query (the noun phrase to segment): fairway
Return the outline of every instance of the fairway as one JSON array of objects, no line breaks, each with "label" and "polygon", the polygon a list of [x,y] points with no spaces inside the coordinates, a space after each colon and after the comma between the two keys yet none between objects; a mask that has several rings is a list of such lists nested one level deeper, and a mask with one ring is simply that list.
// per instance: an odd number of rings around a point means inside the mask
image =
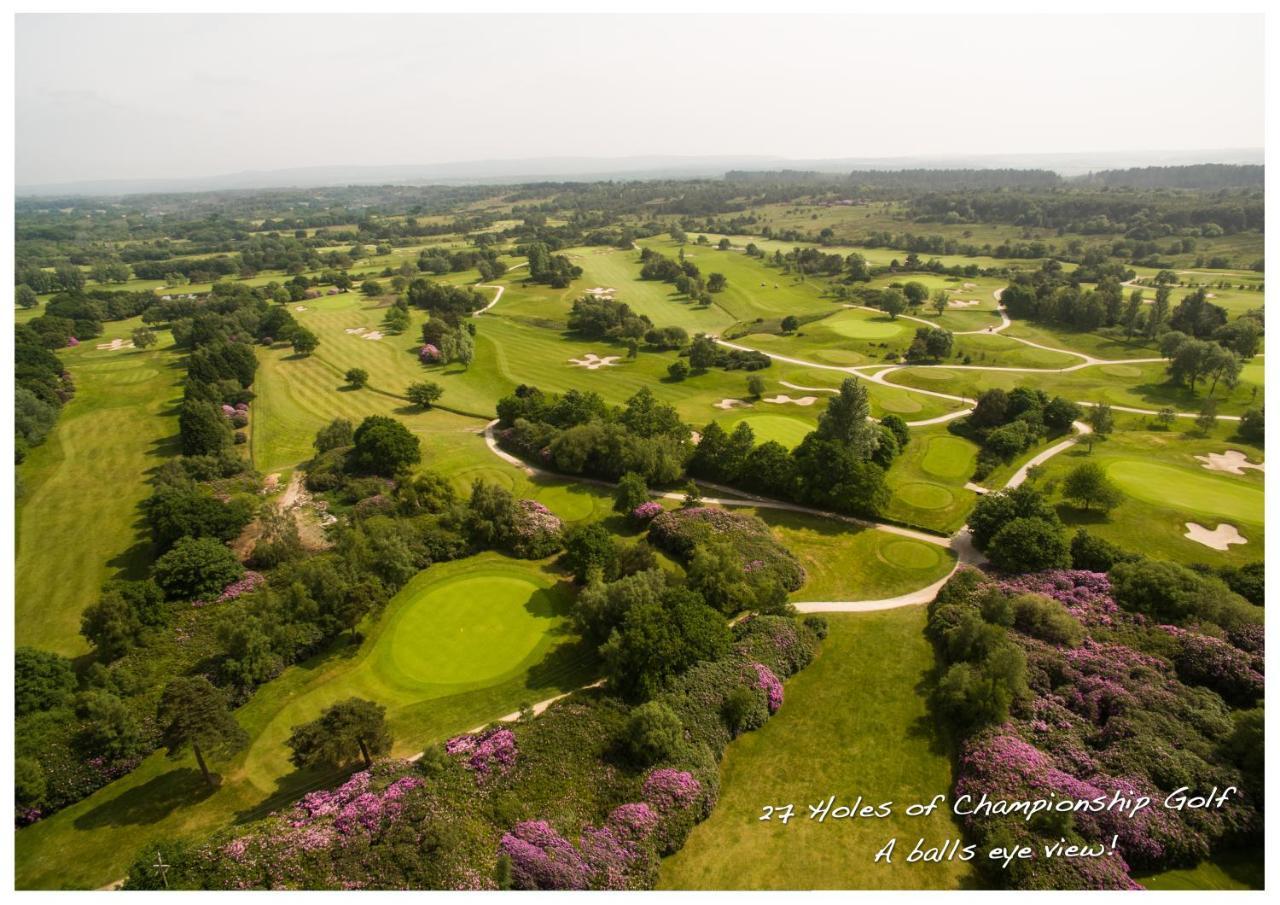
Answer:
[{"label": "fairway", "polygon": [[1242,481],[1197,474],[1187,469],[1140,460],[1118,460],[1107,465],[1107,474],[1125,492],[1142,501],[1183,509],[1190,513],[1261,525],[1263,520],[1264,496],[1262,489]]},{"label": "fairway", "polygon": [[[95,602],[103,581],[117,577],[144,578],[152,551],[137,507],[148,494],[147,473],[177,451],[174,406],[181,395],[179,361],[167,333],[160,333],[160,344],[151,350],[104,351],[87,342],[62,354],[78,389],[44,444],[31,450],[25,462],[17,468],[15,597],[16,642],[76,657],[89,649],[79,632],[81,612]],[[127,336],[141,323],[137,319],[109,324],[99,342]]]},{"label": "fairway", "polygon": [[725,430],[731,432],[741,423],[746,423],[751,427],[757,445],[769,441],[776,441],[789,448],[797,446],[807,434],[814,430],[814,423],[790,416],[769,414],[754,414],[736,419],[725,425]]},{"label": "fairway", "polygon": [[551,595],[523,576],[482,573],[475,575],[465,574],[412,591],[394,621],[386,627],[388,638],[378,671],[387,679],[403,685],[462,684],[491,679],[511,671],[528,657],[555,621],[555,602]]},{"label": "fairway", "polygon": [[[956,889],[972,878],[971,866],[958,862],[906,864],[905,854],[918,837],[940,842],[960,835],[960,829],[942,809],[927,817],[906,817],[901,811],[912,802],[925,802],[951,788],[951,767],[934,732],[918,687],[934,664],[933,654],[922,633],[926,614],[921,606],[879,612],[830,615],[830,630],[813,664],[787,682],[782,710],[760,730],[745,734],[731,744],[722,763],[720,800],[710,817],[694,829],[683,849],[663,862],[659,886],[665,889]],[[807,806],[832,795],[848,806],[861,794],[867,803],[895,802],[893,817],[864,820],[807,820]],[[760,820],[763,805],[795,805],[796,817],[787,823]],[[900,843],[892,864],[872,863],[876,852],[895,835]]]}]

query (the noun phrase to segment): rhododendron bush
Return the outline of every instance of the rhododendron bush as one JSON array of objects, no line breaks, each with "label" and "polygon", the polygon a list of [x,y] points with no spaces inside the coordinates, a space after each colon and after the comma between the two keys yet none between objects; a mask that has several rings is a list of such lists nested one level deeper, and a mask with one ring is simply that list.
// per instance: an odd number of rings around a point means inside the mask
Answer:
[{"label": "rhododendron bush", "polygon": [[[718,792],[718,761],[729,739],[723,707],[729,695],[744,686],[768,701],[770,713],[782,705],[782,681],[811,662],[817,642],[813,629],[787,616],[756,616],[734,626],[731,652],[673,679],[657,699],[681,717],[686,744],[656,763],[641,765],[619,757],[619,743],[629,728],[632,706],[602,688],[574,692],[536,717],[451,736],[432,745],[417,762],[383,761],[331,788],[311,792],[261,821],[232,827],[197,846],[168,841],[139,853],[130,872],[129,888],[496,889],[628,890],[653,888],[661,856],[680,849],[692,828],[712,811]],[[154,872],[157,851],[170,867],[165,878]]]},{"label": "rhododendron bush", "polygon": [[[1058,841],[1116,844],[1115,854],[1097,858],[1036,858],[990,873],[993,884],[1032,889],[1136,889],[1132,873],[1196,864],[1218,846],[1240,843],[1261,828],[1259,791],[1223,749],[1234,728],[1230,704],[1252,704],[1262,694],[1261,658],[1208,625],[1189,627],[1162,625],[1116,606],[1105,574],[1063,570],[994,580],[964,569],[930,607],[930,633],[944,662],[967,650],[960,642],[976,613],[989,625],[1007,626],[1007,640],[1020,654],[1024,686],[1001,720],[963,731],[954,795],[976,800],[1072,800],[1148,796],[1154,804],[1131,816],[1119,810],[1044,814],[1028,822],[1023,815],[975,815],[964,818],[966,833],[980,847],[1042,844]],[[1055,600],[1087,630],[1078,642],[1052,641],[1020,630],[1003,603],[1029,593]],[[1181,787],[1206,793],[1214,787],[1241,790],[1222,808],[1177,811],[1162,807],[1163,799]],[[1261,647],[1260,633],[1244,631],[1243,644]]]}]

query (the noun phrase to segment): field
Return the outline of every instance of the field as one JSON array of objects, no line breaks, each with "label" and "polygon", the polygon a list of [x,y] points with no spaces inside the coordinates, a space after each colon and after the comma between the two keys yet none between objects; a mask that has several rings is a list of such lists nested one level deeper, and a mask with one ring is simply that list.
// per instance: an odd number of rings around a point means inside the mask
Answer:
[{"label": "field", "polygon": [[[905,817],[905,806],[949,792],[951,777],[948,757],[932,731],[918,687],[933,664],[933,654],[922,635],[925,611],[917,606],[875,613],[831,615],[829,634],[815,663],[788,682],[783,709],[761,729],[733,741],[722,763],[720,801],[709,819],[695,828],[683,850],[663,862],[660,886],[665,889],[957,889],[972,883],[972,870],[963,863],[905,864],[905,856],[919,837],[937,845],[960,834],[945,810],[928,817]],[[808,819],[807,806],[832,795],[845,805],[863,795],[864,804],[894,803],[894,817],[817,822]],[[760,821],[763,806],[795,805],[796,815],[790,822]],[[892,864],[873,864],[874,854],[895,835],[899,845]]]},{"label": "field", "polygon": [[45,443],[33,449],[16,473],[18,490],[15,579],[17,645],[28,645],[76,656],[89,650],[79,633],[80,613],[95,601],[103,581],[116,577],[144,577],[150,560],[149,541],[137,505],[148,495],[145,473],[177,453],[175,405],[180,396],[181,366],[168,333],[160,333],[158,345],[148,350],[97,350],[94,345],[129,335],[137,320],[109,324],[103,337],[63,353],[77,390]]},{"label": "field", "polygon": [[[254,741],[228,765],[214,764],[223,774],[222,786],[210,794],[188,756],[173,762],[156,753],[129,775],[75,805],[18,834],[18,886],[28,888],[97,888],[120,877],[136,849],[151,839],[204,832],[233,821],[261,815],[313,788],[332,783],[335,776],[296,771],[289,766],[284,742],[293,726],[314,716],[325,704],[356,694],[369,695],[388,706],[388,722],[401,756],[535,702],[586,684],[594,678],[594,656],[566,631],[567,596],[544,564],[520,562],[489,554],[432,568],[416,577],[388,606],[358,649],[339,652],[294,666],[255,695],[236,717]],[[437,656],[439,649],[454,655],[446,663]],[[64,858],[67,851],[78,852],[74,861]]]}]

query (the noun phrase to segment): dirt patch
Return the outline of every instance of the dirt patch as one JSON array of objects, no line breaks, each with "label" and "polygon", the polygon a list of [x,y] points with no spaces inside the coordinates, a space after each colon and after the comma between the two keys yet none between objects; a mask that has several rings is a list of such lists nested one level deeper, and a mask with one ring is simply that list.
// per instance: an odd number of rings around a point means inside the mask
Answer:
[{"label": "dirt patch", "polygon": [[725,398],[712,405],[717,408],[724,410],[730,410],[739,407],[750,407],[749,404],[739,399]]},{"label": "dirt patch", "polygon": [[1184,536],[1193,541],[1216,550],[1225,551],[1233,544],[1247,544],[1247,539],[1240,535],[1236,527],[1226,523],[1219,524],[1216,528],[1212,530],[1193,522],[1185,523],[1187,530]]},{"label": "dirt patch", "polygon": [[811,406],[817,401],[817,397],[811,396],[804,396],[797,398],[793,398],[784,394],[770,398],[766,398],[761,401],[773,404],[785,404],[789,403],[801,406]]},{"label": "dirt patch", "polygon": [[273,473],[266,476],[261,493],[268,494],[275,492],[278,488],[280,476],[279,473]]},{"label": "dirt patch", "polygon": [[620,359],[620,356],[610,356],[600,357],[593,353],[586,353],[582,359],[573,358],[569,359],[570,363],[576,366],[585,368],[589,370],[595,370],[604,367],[615,366]]},{"label": "dirt patch", "polygon": [[114,351],[122,349],[130,349],[134,348],[134,344],[132,340],[126,340],[121,338],[117,338],[107,343],[101,343],[96,345],[96,350],[101,350]]},{"label": "dirt patch", "polygon": [[1243,475],[1245,468],[1265,472],[1264,463],[1253,463],[1248,461],[1246,456],[1243,452],[1236,450],[1228,450],[1223,453],[1217,454],[1211,453],[1205,456],[1194,456],[1202,465],[1205,469],[1223,472],[1235,475]]}]

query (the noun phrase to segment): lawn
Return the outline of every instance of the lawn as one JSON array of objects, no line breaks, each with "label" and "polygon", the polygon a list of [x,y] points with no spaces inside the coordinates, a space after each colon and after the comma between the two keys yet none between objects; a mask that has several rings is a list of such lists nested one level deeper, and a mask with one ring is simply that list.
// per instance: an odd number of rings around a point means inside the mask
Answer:
[{"label": "lawn", "polygon": [[136,850],[152,839],[206,833],[227,823],[264,815],[310,789],[333,783],[335,775],[293,771],[284,744],[292,726],[315,716],[325,705],[352,695],[370,696],[386,706],[397,755],[406,755],[536,701],[579,687],[595,676],[595,659],[567,628],[568,593],[547,564],[516,561],[492,553],[433,567],[415,578],[388,605],[358,648],[344,647],[291,668],[256,693],[236,714],[253,741],[233,762],[213,765],[224,777],[219,789],[208,792],[188,754],[173,762],[157,752],[133,772],[73,806],[16,834],[18,888],[97,888],[121,878]]},{"label": "lawn", "polygon": [[[933,654],[923,636],[924,608],[910,607],[871,613],[830,615],[830,632],[813,664],[787,682],[783,707],[765,726],[732,742],[722,762],[720,799],[712,815],[695,829],[682,850],[662,863],[661,889],[958,889],[974,883],[973,870],[961,862],[907,864],[904,857],[919,837],[935,845],[960,836],[960,829],[943,809],[928,817],[905,817],[904,807],[949,792],[952,780],[949,760],[926,709],[919,687],[933,664]],[[894,802],[893,817],[819,822],[807,819],[807,806],[833,795],[843,804]],[[793,803],[798,815],[787,823],[760,820],[763,806]],[[874,854],[893,836],[900,840],[893,864],[873,863]]]},{"label": "lawn", "polygon": [[175,405],[181,396],[181,363],[168,332],[158,332],[159,344],[148,350],[97,350],[95,344],[129,336],[140,320],[108,323],[103,336],[61,353],[76,385],[76,396],[66,404],[48,438],[17,468],[15,594],[16,642],[73,656],[87,652],[89,646],[79,634],[80,614],[95,601],[102,583],[113,577],[144,578],[150,559],[150,544],[137,507],[148,494],[147,472],[177,453]]},{"label": "lawn", "polygon": [[977,456],[977,446],[968,440],[949,434],[945,424],[911,429],[911,441],[887,473],[892,496],[885,515],[893,519],[931,530],[950,533],[963,525],[976,496],[963,486],[971,479]]},{"label": "lawn", "polygon": [[[1117,429],[1105,442],[1095,443],[1092,454],[1083,442],[1045,463],[1036,484],[1050,491],[1064,520],[1073,531],[1078,526],[1130,549],[1177,562],[1235,566],[1264,556],[1264,475],[1248,468],[1240,476],[1206,469],[1195,457],[1239,449],[1252,463],[1264,460],[1263,450],[1232,438],[1233,426],[1221,423],[1209,437],[1194,436],[1176,428],[1171,431],[1150,430],[1141,416],[1118,417]],[[1082,510],[1060,499],[1060,483],[1070,470],[1089,460],[1101,465],[1123,494],[1122,503],[1108,514]],[[1186,522],[1195,522],[1213,530],[1222,522],[1234,525],[1248,542],[1221,552],[1186,538]]]},{"label": "lawn", "polygon": [[1265,888],[1264,864],[1262,852],[1223,851],[1191,868],[1173,869],[1152,874],[1134,876],[1136,880],[1148,889],[1160,891],[1173,890],[1225,891],[1230,890],[1260,890]]}]

